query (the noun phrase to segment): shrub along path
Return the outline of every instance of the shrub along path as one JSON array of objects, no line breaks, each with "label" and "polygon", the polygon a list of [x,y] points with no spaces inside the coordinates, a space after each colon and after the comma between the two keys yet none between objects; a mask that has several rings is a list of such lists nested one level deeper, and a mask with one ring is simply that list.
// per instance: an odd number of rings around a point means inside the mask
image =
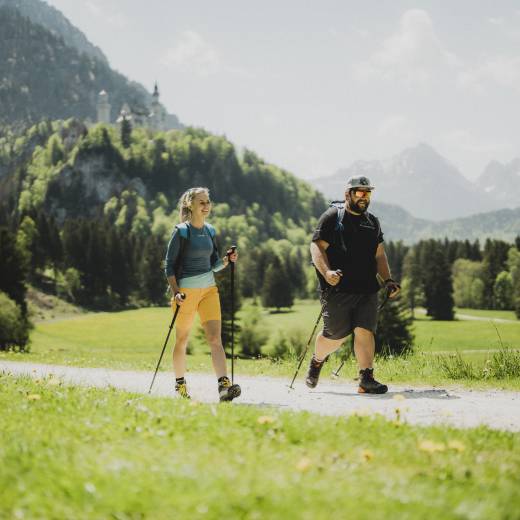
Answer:
[{"label": "shrub along path", "polygon": [[[513,392],[496,390],[478,391],[458,389],[444,389],[429,387],[391,386],[387,394],[379,396],[358,395],[356,381],[340,382],[324,378],[315,390],[308,390],[303,381],[305,370],[303,366],[293,390],[288,389],[289,380],[279,378],[235,376],[235,381],[242,386],[242,396],[233,403],[240,406],[275,407],[281,409],[297,411],[308,411],[325,415],[380,414],[387,418],[403,420],[412,424],[430,425],[443,423],[464,428],[485,425],[497,429],[520,431],[520,392]],[[0,361],[0,370],[15,375],[28,375],[34,378],[49,377],[51,374],[67,383],[104,388],[111,387],[146,395],[153,373],[143,371],[122,371],[100,368],[87,368]],[[193,399],[202,402],[217,402],[216,380],[211,374],[190,373],[186,376]],[[152,395],[174,396],[172,374],[158,372]]]}]

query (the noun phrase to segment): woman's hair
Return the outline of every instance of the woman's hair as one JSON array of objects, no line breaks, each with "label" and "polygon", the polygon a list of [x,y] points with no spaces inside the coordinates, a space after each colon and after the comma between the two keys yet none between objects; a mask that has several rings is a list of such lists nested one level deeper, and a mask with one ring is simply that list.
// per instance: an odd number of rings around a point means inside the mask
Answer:
[{"label": "woman's hair", "polygon": [[205,187],[195,187],[189,189],[183,193],[179,200],[179,218],[181,223],[191,220],[191,206],[196,195],[203,193],[207,194],[209,198],[209,189]]}]

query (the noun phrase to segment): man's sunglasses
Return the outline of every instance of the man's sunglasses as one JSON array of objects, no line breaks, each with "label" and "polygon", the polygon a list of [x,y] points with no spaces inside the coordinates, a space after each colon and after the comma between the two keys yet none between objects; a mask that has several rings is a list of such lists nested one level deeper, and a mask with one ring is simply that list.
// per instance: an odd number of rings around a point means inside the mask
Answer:
[{"label": "man's sunglasses", "polygon": [[367,190],[353,190],[355,196],[359,198],[364,197],[371,197],[371,191]]}]

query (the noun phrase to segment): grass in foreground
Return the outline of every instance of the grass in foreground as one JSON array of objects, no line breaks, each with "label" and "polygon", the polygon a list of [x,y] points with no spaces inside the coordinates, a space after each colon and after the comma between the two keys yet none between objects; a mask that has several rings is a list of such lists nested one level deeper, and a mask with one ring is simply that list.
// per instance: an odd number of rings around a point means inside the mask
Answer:
[{"label": "grass in foreground", "polygon": [[142,519],[147,518],[382,518],[470,518],[477,519],[520,518],[520,435],[481,428],[468,430],[437,427],[421,428],[373,417],[333,418],[260,409],[237,405],[205,405],[175,400],[145,397],[141,399],[127,393],[65,386],[51,377],[40,382],[0,375],[3,441],[0,445],[0,518]]}]

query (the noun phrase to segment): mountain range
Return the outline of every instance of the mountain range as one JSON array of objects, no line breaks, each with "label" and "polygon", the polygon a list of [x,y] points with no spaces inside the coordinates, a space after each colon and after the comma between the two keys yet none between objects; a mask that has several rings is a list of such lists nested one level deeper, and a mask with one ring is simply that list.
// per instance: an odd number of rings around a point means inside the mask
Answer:
[{"label": "mountain range", "polygon": [[520,206],[520,159],[516,159],[505,165],[494,160],[487,166],[481,176],[474,182],[469,181],[460,173],[458,169],[429,145],[422,143],[385,161],[358,161],[328,177],[314,179],[311,183],[327,197],[334,199],[342,199],[346,180],[352,175],[366,175],[376,187],[373,197],[376,202],[401,206],[410,214],[419,219],[426,219],[438,222],[497,210],[512,209]]}]

